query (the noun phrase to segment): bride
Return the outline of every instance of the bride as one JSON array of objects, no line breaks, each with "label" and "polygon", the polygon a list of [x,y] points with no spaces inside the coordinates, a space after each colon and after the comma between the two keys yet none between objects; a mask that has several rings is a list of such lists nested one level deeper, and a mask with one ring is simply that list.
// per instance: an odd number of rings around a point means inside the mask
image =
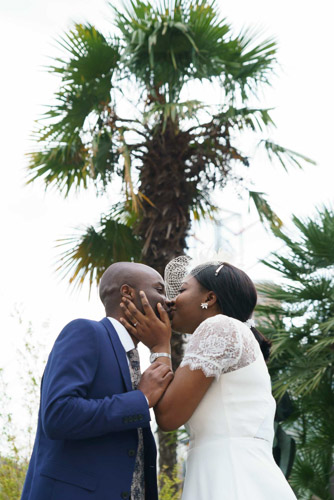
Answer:
[{"label": "bride", "polygon": [[[273,424],[276,405],[271,393],[271,384],[266,362],[269,355],[270,343],[258,331],[251,317],[257,301],[255,286],[244,272],[227,263],[213,262],[196,267],[187,274],[184,257],[178,257],[166,267],[166,288],[170,296],[177,294],[169,303],[172,328],[177,332],[193,334],[187,344],[183,360],[167,390],[154,409],[158,426],[168,432],[185,424],[190,436],[190,441],[182,500],[296,500],[294,493],[272,457]],[[152,349],[157,355],[158,361],[169,364],[171,326],[167,312],[159,305],[160,320],[147,302],[145,295],[141,292],[142,312],[130,301],[124,298],[122,308],[126,317],[121,320],[130,333],[141,340],[150,333],[164,332],[164,341]]]}]

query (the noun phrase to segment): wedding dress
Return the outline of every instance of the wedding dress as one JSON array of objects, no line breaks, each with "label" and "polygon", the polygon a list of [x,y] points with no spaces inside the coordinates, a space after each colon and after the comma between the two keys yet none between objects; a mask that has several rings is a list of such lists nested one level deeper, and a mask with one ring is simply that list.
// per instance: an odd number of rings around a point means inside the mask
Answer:
[{"label": "wedding dress", "polygon": [[191,370],[201,369],[207,377],[216,377],[186,425],[190,438],[182,500],[296,500],[295,495],[272,456],[273,424],[276,405],[271,393],[271,380],[260,347],[249,327],[237,320],[223,315],[217,315],[202,322],[193,334],[187,345],[185,355],[181,366],[189,366]]}]

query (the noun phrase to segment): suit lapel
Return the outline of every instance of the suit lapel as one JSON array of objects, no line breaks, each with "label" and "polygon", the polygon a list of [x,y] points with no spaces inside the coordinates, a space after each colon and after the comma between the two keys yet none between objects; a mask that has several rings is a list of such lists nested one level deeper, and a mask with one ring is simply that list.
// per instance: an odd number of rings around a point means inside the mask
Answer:
[{"label": "suit lapel", "polygon": [[115,329],[108,318],[103,318],[101,321],[105,327],[107,331],[113,347],[120,369],[127,391],[133,391],[132,386],[129,368],[126,353],[122,344]]}]

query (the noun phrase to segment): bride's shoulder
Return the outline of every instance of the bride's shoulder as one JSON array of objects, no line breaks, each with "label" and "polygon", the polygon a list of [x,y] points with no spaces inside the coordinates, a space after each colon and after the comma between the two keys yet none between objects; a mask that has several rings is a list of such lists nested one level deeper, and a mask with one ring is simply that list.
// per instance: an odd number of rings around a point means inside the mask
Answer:
[{"label": "bride's shoulder", "polygon": [[203,325],[235,325],[242,324],[241,322],[235,319],[225,315],[221,314],[216,315],[208,318],[202,322],[199,326],[199,327]]},{"label": "bride's shoulder", "polygon": [[196,331],[201,331],[210,329],[211,330],[225,331],[228,330],[235,329],[243,324],[239,321],[235,319],[222,314],[217,314],[217,315],[210,317],[205,320],[197,327]]},{"label": "bride's shoulder", "polygon": [[220,336],[225,335],[231,335],[235,337],[242,337],[248,334],[249,328],[245,324],[238,320],[234,318],[222,314],[218,314],[209,318],[208,318],[201,323],[200,324],[195,331],[194,334],[200,335],[204,333],[215,333]]}]

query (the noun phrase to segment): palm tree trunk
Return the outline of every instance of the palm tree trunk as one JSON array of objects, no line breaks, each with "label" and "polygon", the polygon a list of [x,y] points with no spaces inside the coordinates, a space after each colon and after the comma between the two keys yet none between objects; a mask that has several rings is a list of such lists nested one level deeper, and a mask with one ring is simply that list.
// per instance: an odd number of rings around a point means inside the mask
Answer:
[{"label": "palm tree trunk", "polygon": [[[186,168],[185,161],[189,147],[189,135],[185,133],[176,133],[176,124],[168,123],[166,128],[163,132],[161,127],[147,144],[147,152],[144,156],[140,176],[140,190],[151,202],[144,202],[144,214],[136,229],[137,234],[141,236],[145,242],[143,252],[143,262],[157,270],[163,277],[165,265],[173,258],[183,254],[187,248],[186,239],[190,226],[190,210],[193,186],[191,182],[187,181],[185,173]],[[170,478],[177,461],[177,442],[173,441],[169,435],[158,429],[160,459],[159,464],[160,470],[164,469]],[[183,357],[183,337],[177,333],[172,335],[172,348],[173,370],[177,369]]]}]

